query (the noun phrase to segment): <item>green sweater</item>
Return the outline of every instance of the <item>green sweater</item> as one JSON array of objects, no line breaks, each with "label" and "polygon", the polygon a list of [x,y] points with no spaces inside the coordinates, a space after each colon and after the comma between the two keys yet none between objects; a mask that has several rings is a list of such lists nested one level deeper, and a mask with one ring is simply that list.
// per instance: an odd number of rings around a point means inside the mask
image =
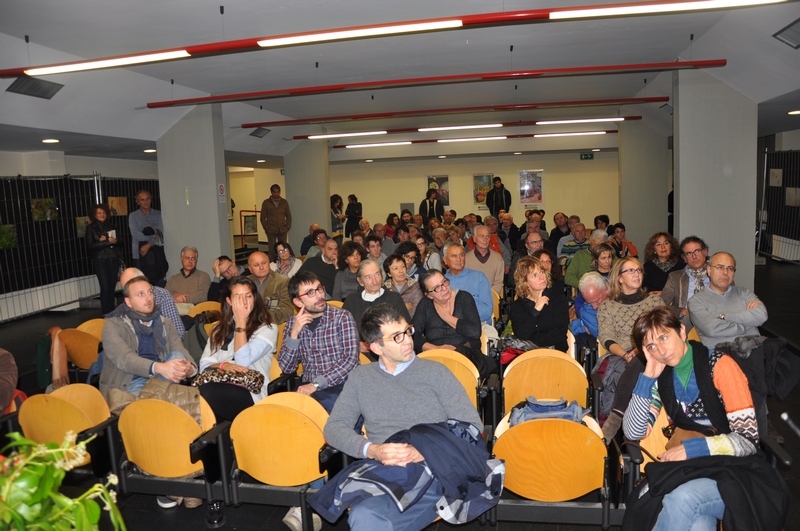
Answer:
[{"label": "green sweater", "polygon": [[[329,444],[349,455],[362,457],[360,450],[364,441],[380,444],[395,433],[421,423],[439,423],[451,418],[471,423],[483,431],[483,423],[461,384],[445,366],[437,362],[415,358],[407,368],[396,376],[387,373],[375,362],[357,367],[351,372],[329,418],[324,430],[325,439]],[[368,439],[354,432],[353,426],[362,414]]]}]

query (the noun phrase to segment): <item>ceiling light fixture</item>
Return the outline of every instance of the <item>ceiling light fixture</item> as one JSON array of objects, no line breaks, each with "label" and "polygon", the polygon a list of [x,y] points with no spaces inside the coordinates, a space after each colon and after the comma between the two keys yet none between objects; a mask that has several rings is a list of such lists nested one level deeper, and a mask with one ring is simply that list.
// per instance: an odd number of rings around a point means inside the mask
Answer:
[{"label": "ceiling light fixture", "polygon": [[516,155],[520,155],[523,153],[521,152],[515,152],[512,154]]},{"label": "ceiling light fixture", "polygon": [[267,161],[264,159],[260,159],[256,160],[256,163],[264,163]]},{"label": "ceiling light fixture", "polygon": [[[375,135],[383,135],[387,134],[387,131],[369,131],[365,132],[339,133],[324,134],[318,135],[310,135],[305,138],[312,140],[321,139],[341,138],[346,137],[368,136]],[[293,137],[296,139],[298,137]]]},{"label": "ceiling light fixture", "polygon": [[790,115],[800,115],[800,110],[794,110],[787,113]]},{"label": "ceiling light fixture", "polygon": [[602,118],[580,119],[551,120],[535,121],[536,125],[557,125],[566,124],[589,123],[593,123],[616,122],[624,121],[627,119],[624,117],[614,117],[610,118]]},{"label": "ceiling light fixture", "polygon": [[437,157],[440,159],[445,159],[446,157],[445,155],[441,155]]},{"label": "ceiling light fixture", "polygon": [[460,19],[425,22],[414,22],[402,24],[379,25],[350,29],[345,29],[323,32],[313,32],[297,35],[264,39],[257,42],[260,47],[267,48],[285,46],[292,46],[306,44],[373,37],[378,37],[401,34],[443,30],[459,28],[463,25]]},{"label": "ceiling light fixture", "polygon": [[505,125],[501,123],[495,123],[493,124],[477,124],[473,125],[453,126],[438,127],[418,128],[417,131],[422,132],[449,131],[456,130],[482,129],[483,128],[501,128]]},{"label": "ceiling light fixture", "polygon": [[55,144],[60,142],[60,140],[56,139],[44,139],[43,138],[42,143],[49,144]]},{"label": "ceiling light fixture", "polygon": [[501,140],[509,138],[506,136],[496,136],[494,137],[472,137],[466,138],[444,139],[440,139],[436,141],[439,143],[461,142],[476,141]]},{"label": "ceiling light fixture", "polygon": [[155,153],[158,151],[155,149],[146,149],[142,151],[145,153]]},{"label": "ceiling light fixture", "polygon": [[598,148],[596,148],[591,150],[594,152],[598,152],[602,151]]},{"label": "ceiling light fixture", "polygon": [[343,146],[346,148],[357,148],[380,147],[396,146],[405,145],[409,145],[413,142],[409,141],[405,141],[401,142],[389,142],[383,143],[361,144],[354,144]]},{"label": "ceiling light fixture", "polygon": [[577,136],[598,135],[602,135],[606,134],[606,131],[592,131],[588,132],[579,132],[557,133],[534,134],[534,138],[557,137]]},{"label": "ceiling light fixture", "polygon": [[372,159],[366,159],[365,162],[367,163],[371,163],[375,161]]},{"label": "ceiling light fixture", "polygon": [[137,55],[125,56],[72,63],[39,67],[24,70],[24,73],[30,76],[40,76],[99,69],[119,67],[145,63],[158,62],[182,58],[187,58],[191,55],[185,50],[170,51]]},{"label": "ceiling light fixture", "polygon": [[699,1],[661,3],[634,3],[612,7],[602,7],[575,9],[567,8],[555,10],[549,14],[549,20],[563,20],[581,18],[612,17],[674,13],[690,11],[724,9],[765,5],[785,2],[788,0],[703,0]]}]

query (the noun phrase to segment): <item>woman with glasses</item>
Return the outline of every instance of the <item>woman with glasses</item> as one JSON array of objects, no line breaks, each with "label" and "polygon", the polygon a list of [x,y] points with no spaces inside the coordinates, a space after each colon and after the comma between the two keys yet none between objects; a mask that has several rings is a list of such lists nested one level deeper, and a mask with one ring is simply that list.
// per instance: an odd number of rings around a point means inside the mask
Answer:
[{"label": "woman with glasses", "polygon": [[420,260],[424,270],[435,269],[441,269],[441,256],[430,248],[429,244],[424,237],[418,235],[414,242],[420,254]]},{"label": "woman with glasses", "polygon": [[300,269],[302,262],[296,258],[290,245],[284,241],[277,241],[274,248],[276,257],[275,261],[270,264],[270,269],[291,278]]},{"label": "woman with glasses", "polygon": [[680,255],[680,248],[676,239],[670,234],[663,232],[658,232],[651,237],[645,247],[644,284],[645,289],[653,294],[660,294],[666,283],[671,272],[683,269],[686,265]]},{"label": "woman with glasses", "polygon": [[422,266],[421,253],[416,243],[413,243],[422,236],[418,234],[415,238],[408,241],[400,243],[393,253],[402,256],[406,263],[407,273],[408,277],[418,280],[420,275],[426,271]]},{"label": "woman with glasses", "polygon": [[477,368],[483,379],[498,371],[496,362],[481,352],[481,322],[474,299],[470,293],[460,290],[452,290],[449,282],[440,270],[428,270],[420,276],[420,286],[425,296],[419,303],[414,314],[413,323],[415,330],[414,344],[416,352],[437,349],[455,350],[469,359]]},{"label": "woman with glasses", "polygon": [[384,284],[384,288],[399,293],[402,298],[411,317],[413,318],[416,308],[423,295],[419,283],[415,280],[407,276],[407,270],[405,261],[401,255],[393,254],[386,259],[383,264],[383,268],[387,278]]},{"label": "woman with glasses", "polygon": [[565,285],[564,281],[563,270],[554,252],[546,248],[542,248],[533,252],[531,256],[537,258],[545,269],[549,272],[553,290],[563,293]]},{"label": "woman with glasses", "polygon": [[259,393],[251,393],[243,387],[227,383],[205,383],[199,387],[200,393],[210,405],[218,421],[227,420],[232,421],[240,412],[266,396],[271,363],[277,340],[277,328],[272,322],[263,299],[259,294],[255,284],[248,277],[233,277],[223,293],[221,320],[215,324],[199,363],[200,372],[211,369],[234,373],[244,373],[251,369],[264,374],[265,382]]},{"label": "woman with glasses", "polygon": [[357,279],[357,272],[362,260],[366,259],[367,253],[366,249],[362,246],[352,241],[348,241],[343,244],[338,254],[338,266],[339,270],[336,274],[334,281],[334,286],[331,298],[334,300],[344,301],[348,295],[358,292],[359,286]]},{"label": "woman with glasses", "polygon": [[519,260],[514,274],[517,298],[510,306],[510,318],[514,336],[520,339],[534,342],[538,347],[551,348],[564,352],[568,349],[566,335],[569,324],[568,302],[563,292],[553,289],[550,273],[537,257],[527,256]]}]

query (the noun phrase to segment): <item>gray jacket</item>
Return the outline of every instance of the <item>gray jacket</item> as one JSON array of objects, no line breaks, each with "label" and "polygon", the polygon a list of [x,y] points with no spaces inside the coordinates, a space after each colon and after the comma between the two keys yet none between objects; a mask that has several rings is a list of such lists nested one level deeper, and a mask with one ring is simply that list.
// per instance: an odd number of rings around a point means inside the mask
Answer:
[{"label": "gray jacket", "polygon": [[[107,318],[103,328],[104,365],[100,378],[100,391],[107,400],[108,390],[114,388],[127,391],[133,376],[154,377],[149,373],[152,362],[138,355],[138,341],[133,324],[127,316]],[[192,357],[183,345],[176,329],[171,320],[162,316],[162,325],[166,339],[165,343],[167,352],[161,357],[161,361],[165,360],[168,352],[179,352],[191,363],[196,367]]]},{"label": "gray jacket", "polygon": [[[667,281],[660,295],[665,304],[669,306],[671,311],[678,317],[682,310],[688,306],[688,299],[689,277],[683,269],[669,273]],[[681,317],[682,323],[687,326],[687,332],[692,326],[688,315]]]}]

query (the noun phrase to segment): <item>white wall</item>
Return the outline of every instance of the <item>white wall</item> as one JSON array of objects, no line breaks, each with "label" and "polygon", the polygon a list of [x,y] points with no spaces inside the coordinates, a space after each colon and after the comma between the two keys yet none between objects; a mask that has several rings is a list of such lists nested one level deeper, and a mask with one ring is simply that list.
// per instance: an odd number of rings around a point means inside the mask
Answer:
[{"label": "white wall", "polygon": [[146,161],[106,158],[74,156],[65,156],[66,173],[73,175],[91,175],[95,171],[99,172],[103,177],[125,178],[136,179],[158,179],[158,165],[156,161]]},{"label": "white wall", "polygon": [[776,134],[776,144],[775,149],[777,151],[800,150],[800,130],[795,130]]}]

